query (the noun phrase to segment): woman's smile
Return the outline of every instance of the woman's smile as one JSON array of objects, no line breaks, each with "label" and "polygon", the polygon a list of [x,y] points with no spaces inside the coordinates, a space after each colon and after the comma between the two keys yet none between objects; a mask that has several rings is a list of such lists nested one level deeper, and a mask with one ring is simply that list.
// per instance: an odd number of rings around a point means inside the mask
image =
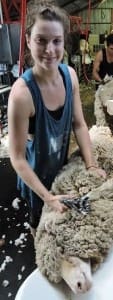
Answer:
[{"label": "woman's smile", "polygon": [[49,63],[55,62],[56,58],[57,57],[43,57],[43,60]]}]

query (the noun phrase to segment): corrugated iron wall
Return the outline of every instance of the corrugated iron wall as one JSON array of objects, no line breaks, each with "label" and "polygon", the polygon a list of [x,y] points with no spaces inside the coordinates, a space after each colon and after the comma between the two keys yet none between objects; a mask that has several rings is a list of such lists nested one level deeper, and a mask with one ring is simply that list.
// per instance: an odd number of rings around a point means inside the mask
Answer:
[{"label": "corrugated iron wall", "polygon": [[[95,8],[91,9],[90,20],[90,27],[91,33],[96,34],[103,34],[107,31],[109,34],[112,28],[113,30],[113,0],[107,0],[109,1],[104,1],[103,4],[99,5],[98,8]],[[82,17],[83,25],[82,23],[82,28],[85,29],[87,25],[88,17],[88,10],[84,10],[86,11],[81,11],[78,15]]]}]

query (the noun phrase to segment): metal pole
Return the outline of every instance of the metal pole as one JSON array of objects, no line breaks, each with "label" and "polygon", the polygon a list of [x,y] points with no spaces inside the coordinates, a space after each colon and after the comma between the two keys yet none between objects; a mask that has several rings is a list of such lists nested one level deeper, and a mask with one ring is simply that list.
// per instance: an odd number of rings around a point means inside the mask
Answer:
[{"label": "metal pole", "polygon": [[3,23],[3,16],[2,7],[1,0],[0,1],[0,20],[1,26]]},{"label": "metal pole", "polygon": [[1,0],[1,4],[3,9],[4,16],[3,23],[11,22],[10,21],[10,15],[8,10],[8,6],[6,0]]},{"label": "metal pole", "polygon": [[21,26],[20,39],[20,43],[19,58],[19,75],[23,74],[22,73],[23,68],[24,56],[25,40],[25,25],[26,9],[26,0],[22,0],[21,3],[21,20],[20,22]]}]

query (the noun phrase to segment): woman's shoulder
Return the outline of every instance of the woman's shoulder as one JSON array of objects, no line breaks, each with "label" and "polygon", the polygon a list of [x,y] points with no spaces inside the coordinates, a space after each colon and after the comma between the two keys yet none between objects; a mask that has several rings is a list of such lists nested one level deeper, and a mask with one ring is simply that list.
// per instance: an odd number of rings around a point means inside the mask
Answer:
[{"label": "woman's shoulder", "polygon": [[70,66],[68,66],[68,68],[70,75],[72,83],[73,88],[78,87],[78,79],[76,71],[74,70],[75,69]]},{"label": "woman's shoulder", "polygon": [[66,64],[60,64],[60,68],[65,71],[69,73],[72,83],[74,81],[72,80],[77,81],[78,80],[77,77],[76,71],[74,70],[75,69],[70,66]]},{"label": "woman's shoulder", "polygon": [[20,104],[23,103],[26,105],[27,103],[27,106],[29,102],[30,103],[32,99],[32,97],[28,88],[23,78],[19,77],[21,78],[18,78],[12,86],[9,96],[9,100],[13,101],[13,102],[17,103],[19,102]]},{"label": "woman's shoulder", "polygon": [[18,95],[23,95],[23,93],[26,93],[27,89],[26,83],[25,82],[23,78],[19,77],[14,83],[11,88],[11,94],[15,94],[15,96]]},{"label": "woman's shoulder", "polygon": [[31,115],[30,116],[34,114],[34,108],[33,104],[32,97],[28,88],[25,82],[21,77],[17,79],[13,85],[10,92],[8,102],[8,106],[12,109],[18,112],[18,113],[21,112],[24,116],[28,115],[27,116]]}]

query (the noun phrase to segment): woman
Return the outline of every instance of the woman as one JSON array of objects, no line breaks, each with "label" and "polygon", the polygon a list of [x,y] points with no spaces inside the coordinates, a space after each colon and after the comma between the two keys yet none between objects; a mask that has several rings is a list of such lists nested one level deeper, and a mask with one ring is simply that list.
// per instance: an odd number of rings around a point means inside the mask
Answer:
[{"label": "woman", "polygon": [[27,70],[15,83],[12,88],[9,98],[8,111],[9,129],[10,155],[12,164],[18,175],[18,187],[21,191],[21,195],[28,200],[30,208],[30,223],[32,235],[35,235],[35,230],[39,222],[40,216],[44,201],[54,209],[62,212],[67,208],[60,202],[64,197],[69,199],[70,195],[52,195],[49,190],[54,179],[60,169],[66,162],[68,150],[72,121],[73,116],[73,129],[79,146],[85,161],[86,168],[97,168],[97,172],[101,175],[105,177],[105,172],[96,166],[92,154],[90,140],[87,127],[83,116],[80,99],[79,90],[79,86],[76,74],[72,68],[60,63],[63,57],[64,49],[64,36],[67,29],[66,21],[66,17],[63,11],[54,6],[49,6],[39,5],[30,15],[30,11],[27,19],[26,40],[34,63],[33,67]]}]

